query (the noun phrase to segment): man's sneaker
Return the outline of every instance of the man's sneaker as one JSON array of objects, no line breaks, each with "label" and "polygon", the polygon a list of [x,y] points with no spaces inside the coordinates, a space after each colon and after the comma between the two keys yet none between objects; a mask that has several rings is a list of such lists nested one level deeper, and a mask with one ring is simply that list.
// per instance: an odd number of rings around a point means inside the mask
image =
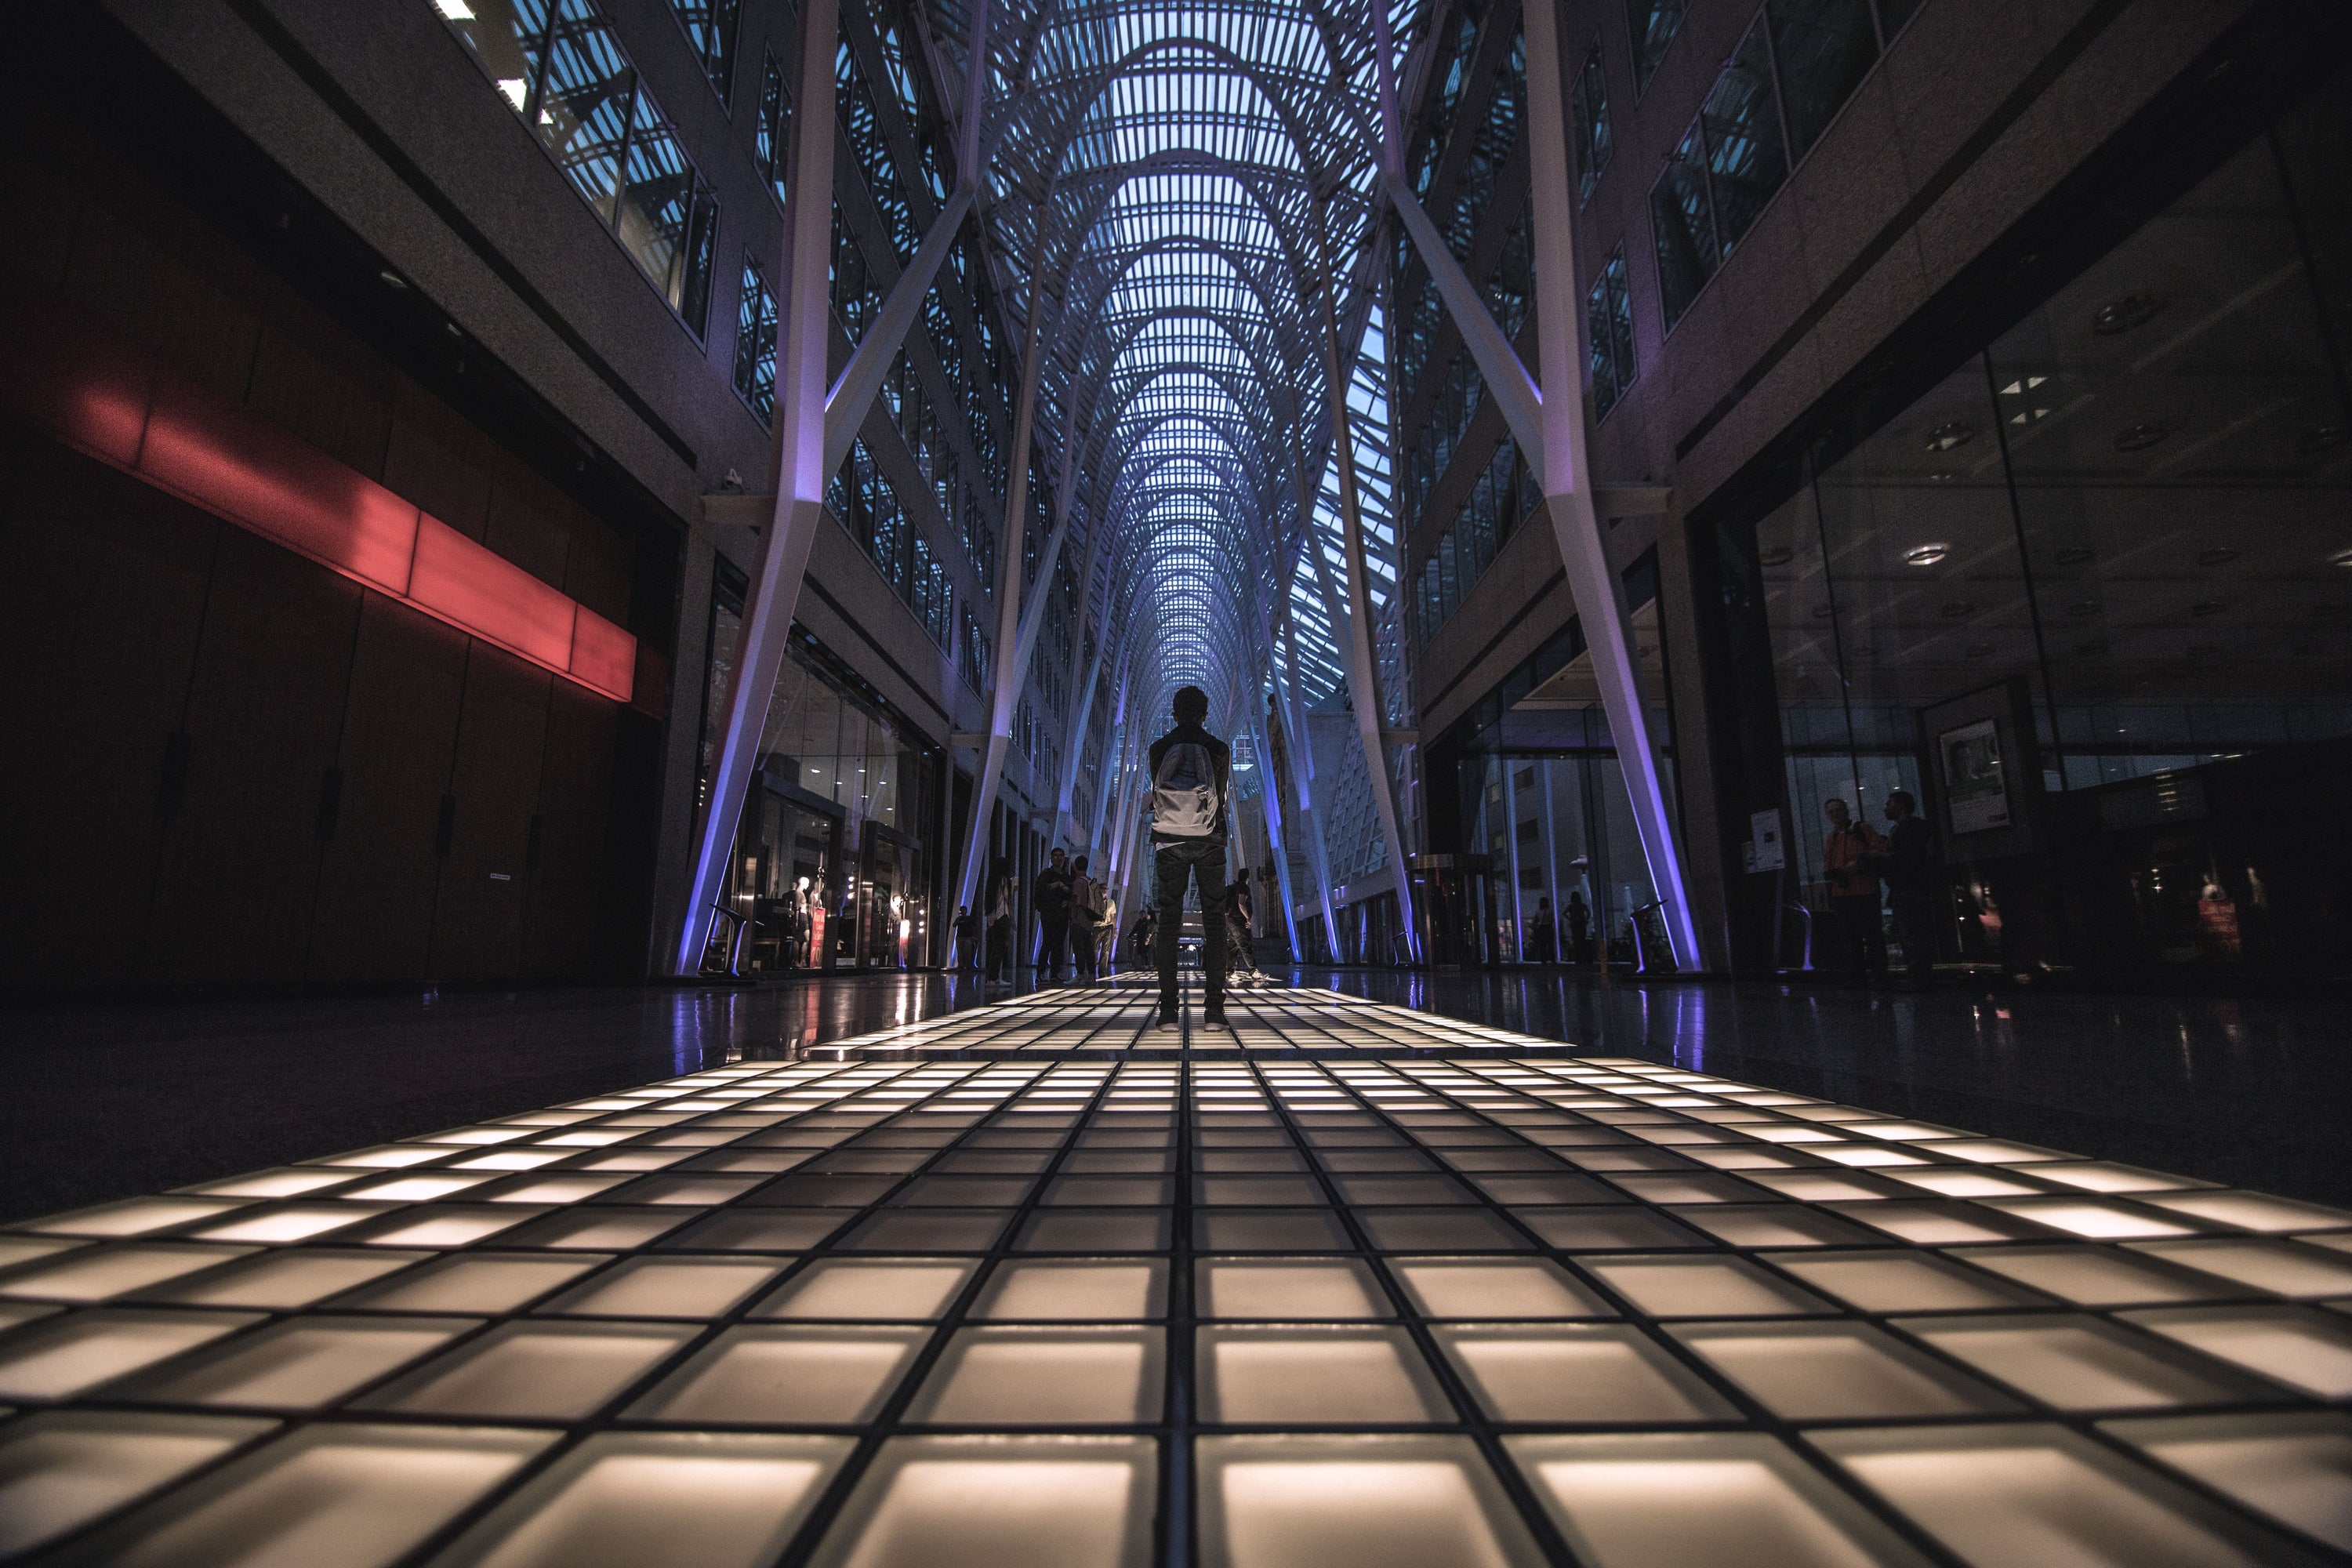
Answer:
[{"label": "man's sneaker", "polygon": [[1203,1024],[1208,1026],[1221,1027],[1226,1026],[1226,1018],[1222,1007],[1204,1008],[1202,1017]]},{"label": "man's sneaker", "polygon": [[1171,1012],[1163,1012],[1159,1016],[1155,1027],[1160,1031],[1177,1031],[1180,1026],[1178,1016]]}]

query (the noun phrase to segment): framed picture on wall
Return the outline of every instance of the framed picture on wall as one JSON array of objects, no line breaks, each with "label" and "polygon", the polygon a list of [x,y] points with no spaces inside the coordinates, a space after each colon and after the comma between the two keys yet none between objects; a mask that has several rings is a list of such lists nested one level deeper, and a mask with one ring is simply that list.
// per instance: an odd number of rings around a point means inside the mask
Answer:
[{"label": "framed picture on wall", "polygon": [[2012,815],[1998,721],[1990,718],[1941,732],[1937,741],[1937,755],[1950,832],[1956,836],[2011,826]]}]

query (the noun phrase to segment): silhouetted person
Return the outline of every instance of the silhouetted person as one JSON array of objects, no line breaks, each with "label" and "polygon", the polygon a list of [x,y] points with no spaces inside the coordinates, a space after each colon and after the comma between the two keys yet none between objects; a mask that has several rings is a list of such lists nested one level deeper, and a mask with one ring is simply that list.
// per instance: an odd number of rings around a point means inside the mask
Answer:
[{"label": "silhouetted person", "polygon": [[1887,964],[1878,874],[1886,849],[1884,838],[1869,825],[1853,821],[1844,800],[1833,797],[1824,802],[1823,811],[1832,826],[1824,846],[1824,870],[1828,881],[1833,921],[1843,950],[1843,965],[1861,984],[1885,973]]},{"label": "silhouetted person", "polygon": [[1580,965],[1591,961],[1591,911],[1580,889],[1572,889],[1568,898],[1566,912],[1570,936],[1571,962]]},{"label": "silhouetted person", "polygon": [[1885,871],[1895,934],[1902,947],[1907,984],[1924,991],[1932,985],[1937,931],[1937,899],[1931,831],[1916,815],[1915,799],[1906,790],[1891,791],[1884,809],[1890,825]]},{"label": "silhouetted person", "polygon": [[1066,850],[1056,847],[1051,851],[1049,866],[1037,876],[1032,894],[1040,921],[1041,940],[1037,963],[1042,980],[1056,979],[1068,942],[1075,888]]},{"label": "silhouetted person", "polygon": [[1074,979],[1094,980],[1097,975],[1097,931],[1102,916],[1102,887],[1089,877],[1090,858],[1082,856],[1076,858],[1071,867],[1071,902],[1068,925]]},{"label": "silhouetted person", "polygon": [[1556,924],[1549,897],[1539,899],[1537,911],[1530,921],[1525,941],[1524,953],[1528,962],[1549,964],[1557,962]]},{"label": "silhouetted person", "polygon": [[1013,978],[1015,925],[1013,906],[1013,884],[1010,876],[1000,875],[996,879],[989,908],[987,929],[987,973],[989,980],[1008,982]]},{"label": "silhouetted person", "polygon": [[1256,970],[1252,943],[1254,921],[1254,902],[1248,870],[1244,868],[1226,889],[1226,916],[1228,934],[1228,968],[1234,972],[1255,973]]},{"label": "silhouetted person", "polygon": [[959,906],[953,927],[958,967],[964,970],[978,971],[982,965],[984,921],[966,906]]},{"label": "silhouetted person", "polygon": [[1202,912],[1205,1024],[1222,1026],[1225,964],[1224,883],[1230,762],[1229,746],[1202,727],[1208,711],[1208,697],[1195,686],[1180,688],[1172,700],[1173,728],[1150,747],[1151,824],[1157,889],[1157,963],[1160,984],[1159,1026],[1173,1029],[1178,1022],[1177,956],[1187,880],[1197,884]]}]

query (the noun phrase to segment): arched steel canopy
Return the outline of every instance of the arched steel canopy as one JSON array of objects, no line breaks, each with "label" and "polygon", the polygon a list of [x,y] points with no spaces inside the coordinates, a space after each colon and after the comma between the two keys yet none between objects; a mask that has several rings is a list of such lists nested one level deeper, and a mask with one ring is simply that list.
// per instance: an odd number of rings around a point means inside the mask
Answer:
[{"label": "arched steel canopy", "polygon": [[[1043,287],[1036,422],[1042,468],[1069,486],[1068,558],[1098,563],[1082,591],[1095,626],[1118,626],[1136,644],[1132,696],[1150,713],[1181,683],[1254,696],[1265,686],[1265,623],[1278,593],[1292,595],[1302,685],[1312,700],[1333,690],[1346,664],[1325,594],[1341,563],[1330,461],[1328,321],[1363,328],[1374,230],[1378,118],[1371,15],[1364,0],[1274,0],[1183,5],[1142,0],[990,0],[982,144],[991,148],[982,216],[1013,320],[1028,320],[1030,289]],[[1386,553],[1385,444],[1360,435],[1369,523]],[[1384,393],[1357,390],[1357,417],[1385,416]],[[951,53],[963,49],[955,16],[938,18]],[[1377,606],[1391,582],[1383,559],[1371,578]],[[1391,18],[1402,46],[1412,20],[1405,5]],[[1354,372],[1359,344],[1352,336],[1338,357]]]}]

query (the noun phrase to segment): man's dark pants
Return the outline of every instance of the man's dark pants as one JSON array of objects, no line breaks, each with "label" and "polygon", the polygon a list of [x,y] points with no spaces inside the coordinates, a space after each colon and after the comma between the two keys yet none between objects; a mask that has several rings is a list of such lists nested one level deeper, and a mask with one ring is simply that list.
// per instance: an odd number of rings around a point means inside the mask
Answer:
[{"label": "man's dark pants", "polygon": [[1924,989],[1931,984],[1936,946],[1936,901],[1934,893],[1925,889],[1915,891],[1895,891],[1890,898],[1895,932],[1903,949],[1907,979],[1912,985]]},{"label": "man's dark pants", "polygon": [[1876,894],[1832,896],[1831,901],[1842,950],[1842,967],[1857,979],[1885,975],[1888,964],[1881,903]]},{"label": "man's dark pants", "polygon": [[1171,1016],[1178,1009],[1177,955],[1188,877],[1198,886],[1202,910],[1205,1007],[1211,1011],[1222,1011],[1225,974],[1225,841],[1223,837],[1158,845],[1156,858],[1157,905],[1156,956],[1162,1013]]},{"label": "man's dark pants", "polygon": [[1057,915],[1041,915],[1042,938],[1038,966],[1042,973],[1048,978],[1057,977],[1064,959],[1067,953],[1071,922],[1067,914]]}]

